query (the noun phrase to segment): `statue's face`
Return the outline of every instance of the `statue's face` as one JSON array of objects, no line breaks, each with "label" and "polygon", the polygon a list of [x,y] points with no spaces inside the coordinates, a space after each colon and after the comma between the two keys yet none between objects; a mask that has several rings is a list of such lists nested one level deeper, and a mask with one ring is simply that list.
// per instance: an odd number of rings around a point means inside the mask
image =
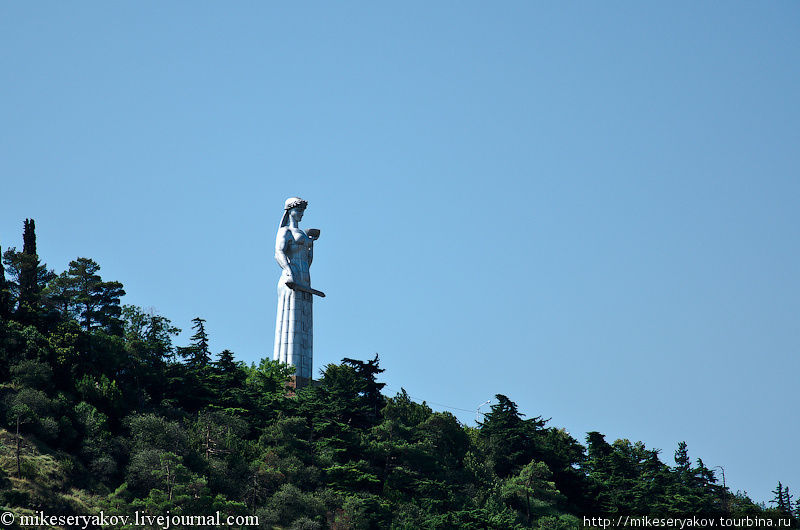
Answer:
[{"label": "statue's face", "polygon": [[304,209],[295,207],[290,210],[289,214],[291,218],[298,222],[300,222],[302,218],[304,213]]}]

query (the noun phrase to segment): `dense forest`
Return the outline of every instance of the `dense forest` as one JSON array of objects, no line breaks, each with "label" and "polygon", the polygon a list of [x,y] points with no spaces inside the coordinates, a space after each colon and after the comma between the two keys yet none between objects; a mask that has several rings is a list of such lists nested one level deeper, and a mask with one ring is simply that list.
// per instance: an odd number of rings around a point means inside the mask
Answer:
[{"label": "dense forest", "polygon": [[180,331],[167,317],[120,302],[126,293],[120,281],[105,281],[95,260],[79,256],[60,275],[48,269],[37,253],[34,220],[25,220],[22,250],[6,248],[0,269],[0,508],[18,514],[164,514],[221,514],[258,516],[259,527],[302,529],[439,528],[496,529],[532,528],[563,529],[582,526],[584,516],[616,517],[622,515],[791,518],[796,525],[800,507],[787,486],[778,482],[770,506],[757,505],[745,493],[732,493],[700,458],[692,459],[684,442],[667,459],[656,449],[624,439],[608,442],[600,432],[587,433],[584,444],[540,416],[526,417],[512,400],[501,394],[476,428],[464,425],[448,412],[437,412],[401,392],[391,398],[383,394],[378,357],[325,366],[315,384],[295,392],[286,387],[293,370],[268,359],[249,366],[236,360],[232,351],[211,352],[204,319],[193,318],[191,343],[180,347],[172,343]]}]

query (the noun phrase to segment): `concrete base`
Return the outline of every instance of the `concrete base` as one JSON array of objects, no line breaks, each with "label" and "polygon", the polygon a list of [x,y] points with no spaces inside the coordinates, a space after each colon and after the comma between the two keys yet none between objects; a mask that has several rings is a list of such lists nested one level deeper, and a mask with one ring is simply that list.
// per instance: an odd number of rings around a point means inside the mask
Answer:
[{"label": "concrete base", "polygon": [[289,398],[295,396],[297,391],[307,387],[318,383],[312,379],[300,376],[291,376],[291,379],[287,382],[285,386],[286,394]]}]

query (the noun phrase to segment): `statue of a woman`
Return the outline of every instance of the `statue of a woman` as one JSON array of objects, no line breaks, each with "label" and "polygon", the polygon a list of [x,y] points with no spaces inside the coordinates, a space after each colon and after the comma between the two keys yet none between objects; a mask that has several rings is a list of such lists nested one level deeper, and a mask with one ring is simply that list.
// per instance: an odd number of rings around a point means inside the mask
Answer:
[{"label": "statue of a woman", "polygon": [[278,284],[278,301],[273,359],[296,367],[296,376],[310,380],[312,376],[313,342],[312,292],[323,294],[311,289],[309,269],[313,259],[313,243],[319,236],[319,230],[309,229],[308,234],[298,227],[307,206],[307,201],[297,197],[286,199],[284,213],[277,233],[275,247],[275,258],[282,271]]}]

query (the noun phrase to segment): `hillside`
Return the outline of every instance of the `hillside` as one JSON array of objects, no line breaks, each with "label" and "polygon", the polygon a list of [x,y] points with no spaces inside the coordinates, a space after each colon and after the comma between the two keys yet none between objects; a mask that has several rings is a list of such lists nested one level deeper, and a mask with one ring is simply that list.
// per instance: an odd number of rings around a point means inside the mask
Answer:
[{"label": "hillside", "polygon": [[39,513],[62,516],[114,515],[230,516],[241,522],[258,520],[258,528],[324,529],[411,528],[575,528],[587,517],[627,516],[735,518],[758,517],[797,523],[799,509],[786,486],[778,484],[773,508],[755,505],[745,494],[731,492],[682,442],[668,458],[639,441],[607,441],[600,432],[589,432],[583,443],[541,417],[526,417],[509,397],[500,394],[479,427],[464,426],[452,415],[413,401],[403,390],[395,396],[384,396],[379,359],[344,359],[323,369],[317,384],[291,394],[285,389],[292,370],[268,359],[247,367],[228,350],[211,354],[203,318],[194,318],[191,343],[177,348],[172,341],[178,331],[167,317],[122,304],[123,284],[102,279],[98,263],[79,257],[62,274],[49,271],[36,252],[34,222],[26,220],[23,251],[6,250],[0,276],[0,507],[18,516]]}]

